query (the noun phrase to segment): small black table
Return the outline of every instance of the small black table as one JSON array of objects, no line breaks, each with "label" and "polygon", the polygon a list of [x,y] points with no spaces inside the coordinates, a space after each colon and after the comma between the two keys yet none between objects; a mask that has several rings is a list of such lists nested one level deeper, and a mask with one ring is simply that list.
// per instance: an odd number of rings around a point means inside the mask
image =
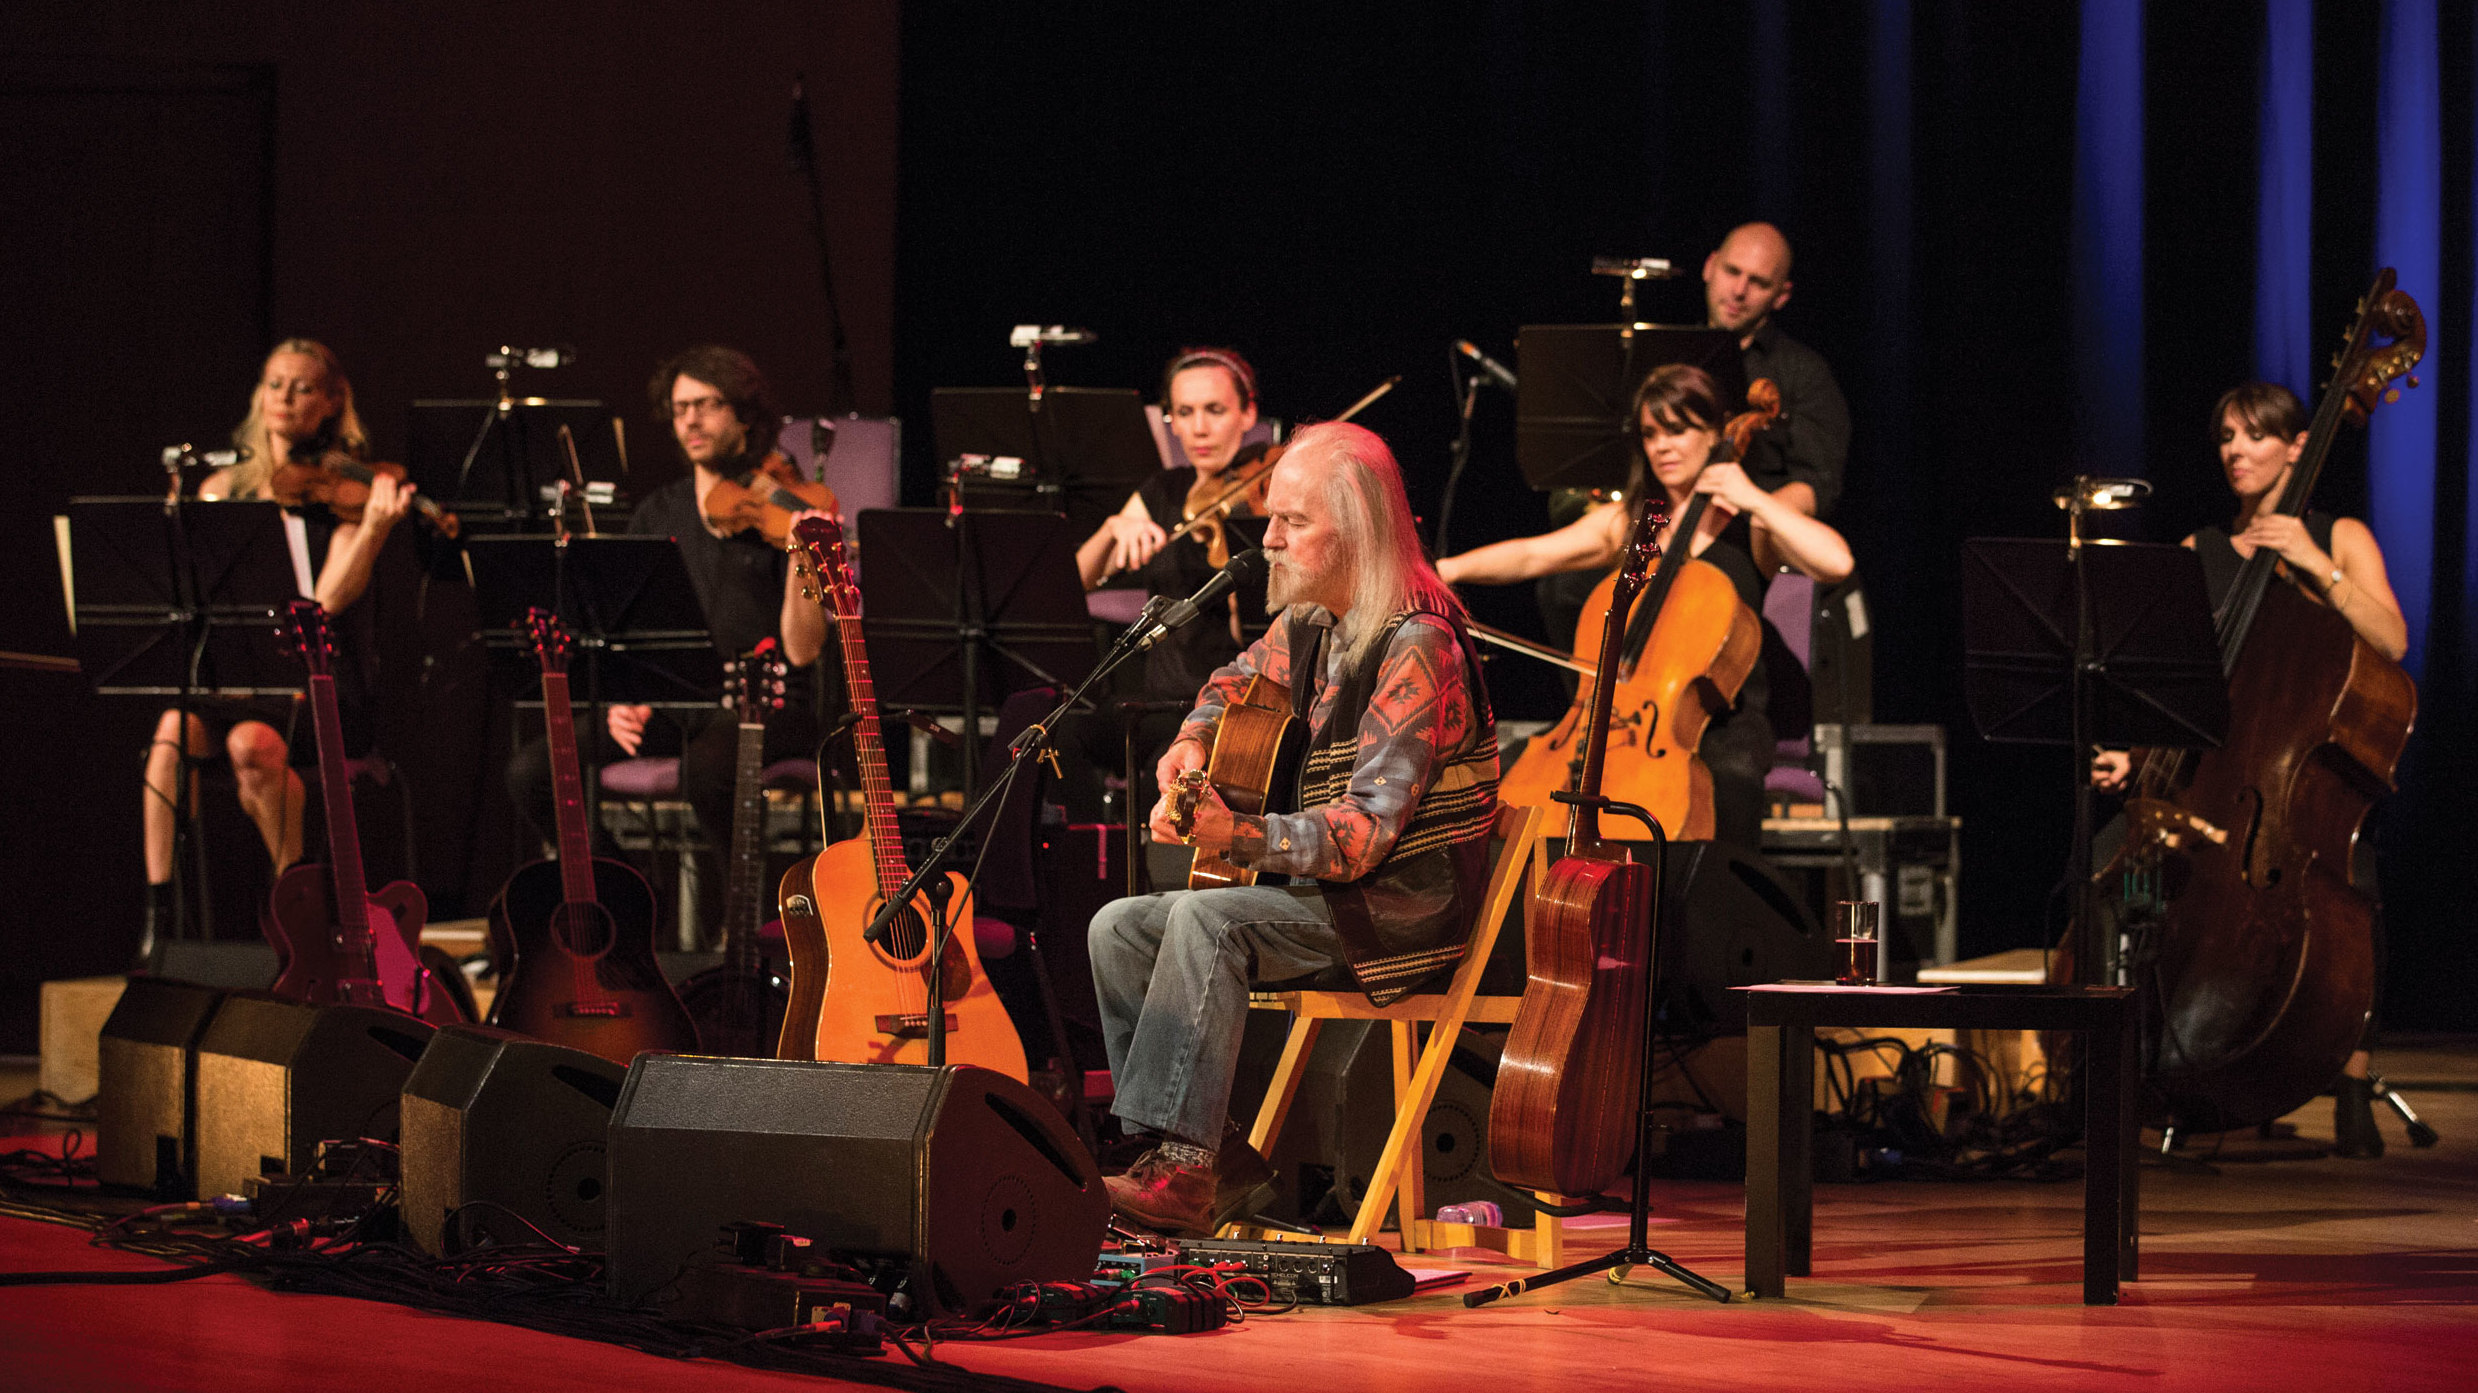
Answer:
[{"label": "small black table", "polygon": [[1746,1282],[1753,1297],[1782,1297],[1787,1275],[1811,1275],[1813,1032],[1817,1026],[1948,1029],[2017,1029],[2074,1032],[2082,1043],[2082,1066],[2077,1072],[2085,1120],[2084,1304],[2116,1305],[2120,1282],[2137,1279],[2138,1135],[2134,993],[2128,988],[2036,985],[1971,985],[1934,993],[1846,989],[1747,989],[1749,1051]]}]

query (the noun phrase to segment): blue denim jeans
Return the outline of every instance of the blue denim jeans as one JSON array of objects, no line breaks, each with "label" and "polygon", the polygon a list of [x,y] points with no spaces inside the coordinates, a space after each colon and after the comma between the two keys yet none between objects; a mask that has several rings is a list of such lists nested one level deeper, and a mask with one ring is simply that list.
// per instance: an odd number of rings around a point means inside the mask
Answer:
[{"label": "blue denim jeans", "polygon": [[1313,888],[1234,887],[1166,893],[1114,901],[1094,917],[1089,934],[1089,949],[1105,1042],[1115,1087],[1114,1113],[1128,1123],[1206,1148],[1218,1146],[1228,1109],[1252,981],[1281,981],[1313,974],[1341,961],[1341,945],[1322,898]]}]

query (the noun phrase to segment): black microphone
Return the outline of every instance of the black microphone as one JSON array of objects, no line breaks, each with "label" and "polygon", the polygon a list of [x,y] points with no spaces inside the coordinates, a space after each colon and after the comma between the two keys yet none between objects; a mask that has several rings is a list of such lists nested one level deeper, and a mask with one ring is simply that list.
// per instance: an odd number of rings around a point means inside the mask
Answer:
[{"label": "black microphone", "polygon": [[1453,344],[1454,350],[1473,360],[1490,380],[1502,388],[1510,392],[1516,391],[1518,380],[1515,373],[1491,357],[1470,341],[1458,339]]},{"label": "black microphone", "polygon": [[1242,584],[1255,581],[1265,574],[1268,563],[1262,548],[1254,548],[1236,555],[1189,598],[1175,602],[1162,612],[1153,629],[1137,642],[1138,649],[1148,649],[1166,634],[1195,620],[1202,610]]}]

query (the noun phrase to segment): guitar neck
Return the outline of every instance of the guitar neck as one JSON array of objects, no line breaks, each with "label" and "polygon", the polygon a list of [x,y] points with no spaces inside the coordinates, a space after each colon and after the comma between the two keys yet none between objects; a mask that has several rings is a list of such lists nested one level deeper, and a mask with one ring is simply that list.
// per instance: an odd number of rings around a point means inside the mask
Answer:
[{"label": "guitar neck", "polygon": [[758,937],[763,915],[765,851],[764,831],[765,799],[760,777],[763,765],[765,725],[744,719],[739,723],[734,803],[733,845],[723,918],[726,960],[737,968],[754,969],[759,956]]},{"label": "guitar neck", "polygon": [[590,903],[596,900],[591,846],[568,674],[546,669],[542,675],[548,743],[555,800],[559,857],[564,899],[569,903]]},{"label": "guitar neck", "polygon": [[881,895],[892,899],[911,875],[903,851],[870,670],[856,606],[839,604],[836,617],[850,703],[857,719],[854,734],[856,759],[861,771],[869,841]]},{"label": "guitar neck", "polygon": [[377,976],[375,946],[370,942],[366,877],[352,805],[350,772],[347,763],[334,677],[322,673],[309,676],[308,685],[319,756],[321,784],[329,842],[329,874],[336,907],[336,923],[342,936],[363,957],[365,976]]}]

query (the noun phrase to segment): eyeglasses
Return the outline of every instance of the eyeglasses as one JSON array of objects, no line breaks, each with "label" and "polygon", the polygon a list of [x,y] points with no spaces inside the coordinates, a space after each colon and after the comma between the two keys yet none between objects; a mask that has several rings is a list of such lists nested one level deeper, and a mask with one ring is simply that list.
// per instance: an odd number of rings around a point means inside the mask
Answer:
[{"label": "eyeglasses", "polygon": [[709,395],[690,399],[674,399],[670,404],[671,419],[677,420],[694,415],[728,412],[732,409],[729,402],[722,397]]}]

